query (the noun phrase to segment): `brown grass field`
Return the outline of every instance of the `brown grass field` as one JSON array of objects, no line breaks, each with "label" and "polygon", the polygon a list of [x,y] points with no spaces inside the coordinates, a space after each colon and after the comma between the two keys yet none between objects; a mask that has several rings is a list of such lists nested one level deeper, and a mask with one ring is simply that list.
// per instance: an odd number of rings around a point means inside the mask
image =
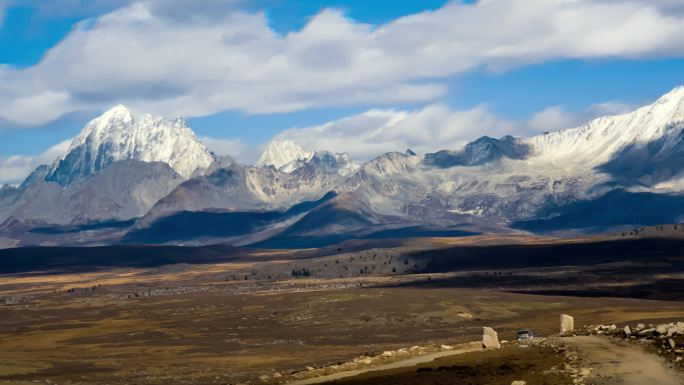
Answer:
[{"label": "brown grass field", "polygon": [[[684,305],[668,286],[681,281],[679,244],[672,244],[669,252],[641,250],[654,256],[652,262],[640,260],[616,261],[602,253],[598,262],[569,265],[563,260],[545,267],[521,266],[507,262],[473,266],[467,256],[473,253],[480,260],[481,249],[474,251],[457,247],[472,247],[472,239],[459,243],[437,239],[432,249],[426,239],[402,246],[369,245],[345,245],[336,249],[284,253],[254,252],[232,262],[135,267],[116,267],[9,273],[0,278],[0,384],[26,384],[44,380],[57,384],[217,384],[262,383],[258,376],[280,374],[272,383],[287,382],[295,372],[349,361],[362,354],[372,355],[416,345],[431,349],[443,344],[456,344],[480,339],[482,325],[494,327],[503,339],[513,339],[517,329],[533,328],[539,336],[557,333],[559,313],[573,314],[578,325],[589,324],[684,320]],[[499,383],[488,380],[499,369],[472,355],[446,359],[444,366],[480,373],[463,379],[461,383]],[[500,247],[511,242],[490,242],[487,247],[501,259],[521,255],[518,244],[532,245],[536,254],[548,241],[514,243],[515,250],[502,254]],[[424,369],[420,375],[436,381],[449,370],[435,371]],[[527,359],[540,368],[555,364],[554,358]],[[510,362],[522,361],[519,351],[501,350]],[[311,274],[294,276],[292,270],[307,268]],[[453,264],[454,255],[463,256],[463,268]],[[645,283],[654,289],[641,296]],[[551,249],[556,257],[566,252]]]}]

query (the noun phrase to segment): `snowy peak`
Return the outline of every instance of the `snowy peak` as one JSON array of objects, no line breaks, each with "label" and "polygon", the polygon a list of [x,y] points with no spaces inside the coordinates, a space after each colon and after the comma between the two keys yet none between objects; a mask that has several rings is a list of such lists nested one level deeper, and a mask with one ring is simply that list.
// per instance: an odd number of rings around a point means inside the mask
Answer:
[{"label": "snowy peak", "polygon": [[298,161],[309,161],[315,153],[312,151],[306,151],[296,143],[290,140],[286,140],[282,141],[278,140],[272,140],[267,146],[255,165],[262,167],[272,166],[279,170],[290,164],[292,164]]},{"label": "snowy peak", "polygon": [[110,122],[117,121],[121,122],[125,124],[132,124],[134,119],[132,113],[125,105],[119,104],[110,109],[94,120],[100,122]]},{"label": "snowy peak", "polygon": [[673,90],[662,96],[651,106],[654,112],[659,112],[666,119],[673,121],[679,121],[684,120],[684,85],[680,85],[673,89]]},{"label": "snowy peak", "polygon": [[571,164],[579,164],[591,167],[609,162],[619,152],[627,148],[644,148],[653,143],[669,142],[673,145],[679,141],[679,136],[684,126],[684,86],[679,86],[662,96],[653,103],[621,115],[599,117],[579,127],[541,135],[521,140],[529,146],[534,156],[543,161],[562,161]]},{"label": "snowy peak", "polygon": [[271,166],[282,172],[291,173],[305,165],[310,164],[328,173],[335,173],[345,176],[358,169],[358,165],[354,163],[349,155],[345,153],[335,153],[328,151],[308,151],[304,149],[296,143],[290,140],[281,141],[274,140],[269,143],[256,164],[259,167],[267,167]]},{"label": "snowy peak", "polygon": [[182,119],[169,120],[147,114],[138,119],[123,105],[118,105],[89,122],[72,142],[66,155],[56,161],[51,167],[46,180],[57,182],[62,185],[66,185],[76,180],[87,177],[102,170],[112,163],[123,160],[135,160],[147,162],[162,162],[167,164],[183,177],[188,178],[197,170],[205,169],[210,166],[214,158],[213,154],[208,151]]}]

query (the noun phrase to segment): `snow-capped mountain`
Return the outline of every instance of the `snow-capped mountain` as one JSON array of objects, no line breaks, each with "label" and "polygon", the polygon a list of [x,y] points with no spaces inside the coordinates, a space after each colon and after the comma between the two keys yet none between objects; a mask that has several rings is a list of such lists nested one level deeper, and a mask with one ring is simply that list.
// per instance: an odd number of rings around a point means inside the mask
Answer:
[{"label": "snow-capped mountain", "polygon": [[181,118],[171,121],[147,114],[138,119],[134,118],[131,112],[124,105],[117,105],[97,118],[89,122],[71,144],[67,153],[52,165],[46,177],[47,181],[54,181],[63,186],[101,171],[112,163],[123,160],[135,160],[147,162],[162,162],[167,164],[184,178],[189,178],[195,171],[208,168],[215,158],[198,139]]},{"label": "snow-capped mountain", "polygon": [[264,151],[255,165],[259,167],[267,167],[271,166],[280,171],[287,173],[291,173],[307,164],[312,163],[329,172],[345,176],[356,170],[359,166],[353,162],[350,156],[345,153],[334,153],[326,150],[320,151],[306,151],[296,143],[290,140],[281,141],[277,140],[272,140],[266,147]]},{"label": "snow-capped mountain", "polygon": [[[42,166],[19,187],[0,188],[0,236],[21,243],[57,243],[67,238],[39,238],[31,228],[55,225],[74,225],[111,220],[135,220],[131,227],[114,233],[108,241],[135,240],[174,242],[172,234],[183,234],[183,242],[210,242],[219,241],[240,244],[278,239],[279,245],[304,239],[342,239],[388,229],[424,227],[485,231],[544,231],[640,224],[645,225],[684,221],[684,87],[676,88],[653,103],[626,114],[598,118],[579,127],[526,138],[480,138],[459,149],[447,149],[420,157],[411,151],[385,153],[357,167],[347,154],[305,150],[293,142],[271,141],[255,166],[243,165],[228,157],[216,158],[203,147],[183,122],[145,116],[137,122],[125,108],[117,107],[87,125],[66,156],[50,167]],[[230,221],[247,221],[238,225]]]},{"label": "snow-capped mountain", "polygon": [[560,161],[591,166],[596,166],[609,162],[618,152],[628,148],[643,148],[656,142],[664,142],[660,152],[665,154],[679,144],[681,131],[684,124],[684,86],[679,86],[658,99],[652,104],[639,108],[632,112],[615,116],[606,116],[595,119],[579,127],[554,132],[522,140],[521,142],[530,146],[532,157],[539,161],[552,162]]},{"label": "snow-capped mountain", "polygon": [[311,159],[314,154],[314,151],[306,151],[296,143],[290,140],[286,140],[282,141],[278,140],[272,140],[266,147],[264,151],[256,163],[256,166],[263,167],[272,166],[285,172],[290,172],[294,170],[293,166],[298,162],[305,162]]}]

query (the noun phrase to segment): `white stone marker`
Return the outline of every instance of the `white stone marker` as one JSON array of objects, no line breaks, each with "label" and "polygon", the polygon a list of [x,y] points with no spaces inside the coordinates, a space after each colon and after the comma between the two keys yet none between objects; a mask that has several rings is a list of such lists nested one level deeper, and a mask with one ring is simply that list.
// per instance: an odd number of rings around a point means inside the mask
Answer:
[{"label": "white stone marker", "polygon": [[489,327],[483,327],[483,336],[482,341],[484,349],[499,349],[501,346],[498,339],[498,333]]},{"label": "white stone marker", "polygon": [[571,315],[561,314],[560,319],[560,331],[562,335],[572,333],[574,329],[574,319]]}]

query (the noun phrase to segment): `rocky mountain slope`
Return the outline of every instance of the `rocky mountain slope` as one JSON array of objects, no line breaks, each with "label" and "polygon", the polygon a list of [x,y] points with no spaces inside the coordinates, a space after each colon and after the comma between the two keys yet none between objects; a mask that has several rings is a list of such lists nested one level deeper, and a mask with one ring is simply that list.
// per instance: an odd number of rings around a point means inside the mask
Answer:
[{"label": "rocky mountain slope", "polygon": [[6,222],[1,227],[6,228],[11,224],[25,226],[65,225],[88,224],[97,222],[126,220],[144,215],[152,205],[170,193],[172,189],[184,180],[164,162],[143,162],[132,160],[125,160],[114,163],[100,172],[93,175],[89,178],[72,182],[68,188],[63,188],[58,184],[44,179],[48,171],[47,167],[40,168],[33,174],[32,179],[20,186],[15,197],[2,212],[0,221]]},{"label": "rocky mountain slope", "polygon": [[271,142],[255,166],[240,164],[229,158],[218,158],[206,150],[182,120],[171,121],[145,116],[138,121],[121,105],[89,123],[73,143],[68,153],[52,165],[41,167],[18,188],[6,187],[0,190],[0,219],[3,235],[22,239],[21,232],[37,226],[88,224],[114,220],[132,220],[130,228],[113,236],[107,242],[153,239],[130,234],[158,234],[152,238],[172,243],[180,241],[160,233],[180,234],[183,225],[207,218],[223,227],[240,218],[254,224],[249,231],[223,231],[200,226],[192,230],[193,237],[182,236],[184,242],[268,243],[269,239],[279,239],[280,245],[315,238],[317,243],[402,229],[454,229],[478,232],[557,231],[580,228],[587,229],[678,221],[684,216],[680,195],[684,187],[684,87],[678,87],[651,104],[624,115],[601,117],[579,127],[526,138],[480,138],[460,149],[450,149],[420,156],[411,151],[386,153],[357,167],[348,155],[325,151],[306,151],[293,142]]}]

